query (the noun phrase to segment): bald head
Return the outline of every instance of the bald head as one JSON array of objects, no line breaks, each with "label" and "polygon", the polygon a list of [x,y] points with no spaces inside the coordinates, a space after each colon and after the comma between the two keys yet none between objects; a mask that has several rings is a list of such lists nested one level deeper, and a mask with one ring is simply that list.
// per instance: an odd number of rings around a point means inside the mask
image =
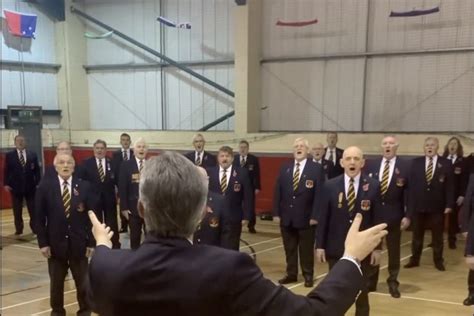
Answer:
[{"label": "bald head", "polygon": [[361,149],[355,146],[352,146],[345,149],[342,157],[340,161],[341,166],[344,168],[345,174],[350,177],[354,177],[360,174],[361,170],[366,162],[363,157],[363,153]]}]

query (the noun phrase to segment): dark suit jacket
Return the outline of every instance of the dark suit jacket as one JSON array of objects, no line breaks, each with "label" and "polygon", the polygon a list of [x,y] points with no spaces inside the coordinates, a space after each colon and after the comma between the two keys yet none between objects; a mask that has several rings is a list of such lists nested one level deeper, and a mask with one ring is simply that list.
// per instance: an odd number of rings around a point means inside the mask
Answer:
[{"label": "dark suit jacket", "polygon": [[[261,190],[260,181],[260,172],[259,161],[258,157],[255,156],[251,154],[248,154],[247,157],[246,163],[244,166],[245,169],[247,169],[251,182],[252,187],[255,191],[255,189]],[[234,155],[234,160],[233,164],[236,168],[240,167],[240,156],[241,155],[238,154]]]},{"label": "dark suit jacket", "polygon": [[134,215],[138,215],[137,206],[139,195],[139,187],[140,175],[136,159],[125,161],[121,164],[120,171],[118,190],[120,201],[120,211],[128,210]]},{"label": "dark suit jacket", "polygon": [[455,202],[454,197],[453,174],[452,166],[450,161],[439,156],[435,168],[434,174],[431,182],[428,186],[426,182],[425,171],[425,156],[414,159],[412,163],[409,181],[410,185],[409,189],[408,208],[408,215],[411,216],[413,212],[430,213],[443,213],[445,208],[454,208]]},{"label": "dark suit jacket", "polygon": [[224,199],[221,194],[210,191],[208,191],[207,206],[212,209],[212,213],[206,213],[194,235],[193,240],[195,244],[203,244],[207,245],[220,246],[221,244],[222,219],[222,215],[225,211],[225,203]]},{"label": "dark suit jacket", "polygon": [[[333,178],[335,176],[334,173],[334,166],[333,162],[329,161],[324,158],[321,159],[321,164],[323,168],[323,172],[326,180]],[[315,158],[310,158],[313,159]]]},{"label": "dark suit jacket", "polygon": [[[206,151],[204,151],[202,157],[201,167],[205,168],[205,169],[209,168],[214,167],[217,165],[217,161],[216,157],[212,154]],[[195,151],[191,151],[183,155],[187,158],[193,163],[195,163]]]},{"label": "dark suit jacket", "polygon": [[301,175],[296,193],[293,189],[294,159],[289,162],[285,163],[280,170],[275,186],[273,202],[273,215],[281,217],[280,226],[291,227],[301,229],[309,227],[309,223],[310,219],[317,219],[319,214],[319,204],[321,201],[321,194],[324,181],[323,169],[321,165],[314,163],[311,159],[307,159],[304,169],[300,170]]},{"label": "dark suit jacket", "polygon": [[[119,149],[113,152],[112,161],[112,168],[114,173],[115,181],[116,185],[118,186],[119,181],[120,169],[121,163],[123,162],[123,158],[122,149]],[[133,149],[130,149],[130,153],[129,160],[133,160],[134,158]]]},{"label": "dark suit jacket", "polygon": [[[96,157],[91,157],[83,161],[82,168],[82,179],[88,181],[91,185],[94,192],[97,196],[98,203],[104,203],[108,206],[116,205],[115,182],[115,176],[112,168],[112,164],[110,158],[106,157],[106,163],[105,178],[104,182],[101,182],[97,165]],[[98,206],[96,206],[97,209],[102,209]]]},{"label": "dark suit jacket", "polygon": [[462,215],[462,219],[461,227],[463,232],[468,232],[468,236],[466,241],[466,245],[465,254],[468,255],[474,255],[474,215],[473,217],[474,211],[474,173],[472,173],[469,178],[469,180],[464,200],[461,211]]},{"label": "dark suit jacket", "polygon": [[185,239],[159,238],[148,235],[140,248],[134,251],[109,249],[104,246],[97,246],[89,267],[90,296],[93,300],[94,310],[104,316],[140,315],[205,316],[215,315],[224,316],[244,315],[249,316],[304,316],[308,315],[323,316],[342,316],[354,302],[357,294],[363,286],[363,278],[355,265],[347,260],[339,261],[321,283],[305,297],[293,293],[284,287],[276,285],[264,277],[260,269],[247,254],[209,246],[193,246]]},{"label": "dark suit jacket", "polygon": [[[457,157],[454,164],[452,164],[453,171],[454,199],[456,199],[460,196],[464,196],[469,178],[469,167],[467,158]],[[448,159],[449,163],[451,161]]]},{"label": "dark suit jacket", "polygon": [[34,152],[25,149],[26,157],[26,163],[24,168],[21,164],[18,155],[16,148],[15,150],[8,152],[5,157],[4,176],[4,185],[11,186],[13,194],[27,194],[34,193],[38,184],[39,184],[41,178],[41,174],[37,156]]},{"label": "dark suit jacket", "polygon": [[364,216],[359,230],[364,230],[378,224],[377,219],[379,217],[377,208],[380,191],[379,185],[377,181],[363,174],[361,174],[354,210],[349,213],[345,192],[344,174],[325,182],[317,232],[316,244],[316,248],[325,249],[326,254],[326,258],[338,259],[343,256],[345,238],[354,218],[357,213],[361,213]]},{"label": "dark suit jacket", "polygon": [[85,257],[86,251],[86,247],[94,247],[95,242],[91,232],[91,223],[88,216],[88,210],[92,209],[94,203],[92,199],[91,188],[88,182],[84,181],[73,176],[71,189],[71,202],[70,217],[66,218],[65,212],[62,200],[61,189],[62,184],[57,177],[52,177],[44,179],[41,183],[36,193],[34,223],[38,241],[39,248],[50,246],[53,257],[64,258],[81,258]]},{"label": "dark suit jacket", "polygon": [[225,201],[225,211],[223,215],[224,223],[230,223],[234,224],[239,223],[244,219],[249,221],[251,213],[253,205],[253,196],[250,181],[247,170],[243,168],[236,168],[232,166],[231,175],[228,184],[226,192],[222,195],[219,178],[219,166],[207,169],[209,180],[209,190],[223,196]]},{"label": "dark suit jacket", "polygon": [[[410,169],[409,168],[409,163],[400,157],[397,156],[394,170],[393,170],[386,194],[379,197],[378,214],[381,218],[377,219],[377,221],[387,223],[390,229],[395,228],[399,228],[400,226],[401,219],[405,216],[406,202],[408,198],[408,181]],[[368,176],[379,182],[381,164],[383,164],[383,158],[381,157],[376,159],[367,161],[365,171]]]},{"label": "dark suit jacket", "polygon": [[[340,159],[342,158],[344,150],[340,148],[336,147],[336,162],[334,165],[334,167],[332,175],[330,178],[333,178],[338,176],[342,174],[344,174],[344,170],[340,164]],[[325,147],[325,151],[327,151],[327,149],[329,148]]]}]

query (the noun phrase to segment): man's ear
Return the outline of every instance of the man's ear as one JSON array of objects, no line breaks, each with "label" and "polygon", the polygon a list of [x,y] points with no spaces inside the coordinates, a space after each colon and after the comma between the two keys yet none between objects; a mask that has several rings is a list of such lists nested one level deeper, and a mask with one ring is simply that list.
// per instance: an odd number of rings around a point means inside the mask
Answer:
[{"label": "man's ear", "polygon": [[145,210],[143,205],[141,201],[139,199],[138,204],[138,211],[139,215],[142,219],[144,218],[144,214]]}]

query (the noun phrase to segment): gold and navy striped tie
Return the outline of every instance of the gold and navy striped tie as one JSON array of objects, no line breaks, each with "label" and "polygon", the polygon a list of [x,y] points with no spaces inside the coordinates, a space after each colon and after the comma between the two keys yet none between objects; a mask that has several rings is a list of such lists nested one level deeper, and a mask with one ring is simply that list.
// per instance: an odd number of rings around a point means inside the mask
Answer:
[{"label": "gold and navy striped tie", "polygon": [[128,156],[127,151],[124,150],[123,153],[123,160],[126,161],[128,160]]},{"label": "gold and navy striped tie", "polygon": [[220,182],[221,192],[224,194],[227,189],[227,178],[226,169],[224,169],[223,172],[223,174]]},{"label": "gold and navy striped tie", "polygon": [[143,159],[140,159],[139,162],[139,171],[141,174],[143,167]]},{"label": "gold and navy striped tie", "polygon": [[354,208],[355,206],[356,195],[355,197],[354,180],[353,178],[350,178],[350,182],[349,185],[347,198],[348,204],[348,209],[350,213]]},{"label": "gold and navy striped tie", "polygon": [[300,168],[299,170],[300,163],[296,163],[296,165],[293,177],[293,191],[296,191],[298,187],[299,180],[300,174]]},{"label": "gold and navy striped tie", "polygon": [[22,166],[23,167],[25,167],[26,163],[24,158],[23,151],[20,151],[19,159]]},{"label": "gold and navy striped tie", "polygon": [[195,162],[195,165],[200,166],[201,166],[202,162],[201,159],[200,155],[201,157],[201,153],[197,153],[197,158]]},{"label": "gold and navy striped tie", "polygon": [[69,190],[67,181],[64,181],[63,184],[63,189],[62,198],[65,214],[66,218],[69,218],[70,214],[71,204],[71,195]]},{"label": "gold and navy striped tie", "polygon": [[389,172],[390,166],[390,161],[386,159],[384,168],[383,170],[381,186],[381,194],[382,196],[385,195],[388,189]]},{"label": "gold and navy striped tie", "polygon": [[102,164],[102,159],[99,159],[98,168],[99,175],[101,183],[102,182],[106,181],[105,180],[105,174]]},{"label": "gold and navy striped tie", "polygon": [[427,184],[429,185],[431,182],[433,177],[432,172],[433,174],[433,158],[431,157],[429,157],[429,161],[427,169],[425,175]]}]

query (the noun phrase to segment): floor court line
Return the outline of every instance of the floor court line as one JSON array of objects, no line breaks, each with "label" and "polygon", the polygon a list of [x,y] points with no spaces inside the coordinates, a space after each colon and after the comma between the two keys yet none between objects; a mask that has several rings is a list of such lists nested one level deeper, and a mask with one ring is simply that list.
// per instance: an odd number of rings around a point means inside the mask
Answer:
[{"label": "floor court line", "polygon": [[[41,315],[46,313],[52,311],[52,309],[47,309],[49,310],[45,310],[37,313],[32,314],[32,316]],[[79,303],[76,302],[71,303],[66,305],[64,305],[64,308],[76,305]]]},{"label": "floor court line", "polygon": [[[405,299],[422,301],[438,303],[454,305],[461,306],[465,306],[461,303],[451,302],[449,301],[439,300],[423,298],[408,296],[403,295],[399,298],[401,299]],[[385,296],[391,297],[391,295],[386,293],[376,292],[371,292],[370,295],[374,295]]]}]

